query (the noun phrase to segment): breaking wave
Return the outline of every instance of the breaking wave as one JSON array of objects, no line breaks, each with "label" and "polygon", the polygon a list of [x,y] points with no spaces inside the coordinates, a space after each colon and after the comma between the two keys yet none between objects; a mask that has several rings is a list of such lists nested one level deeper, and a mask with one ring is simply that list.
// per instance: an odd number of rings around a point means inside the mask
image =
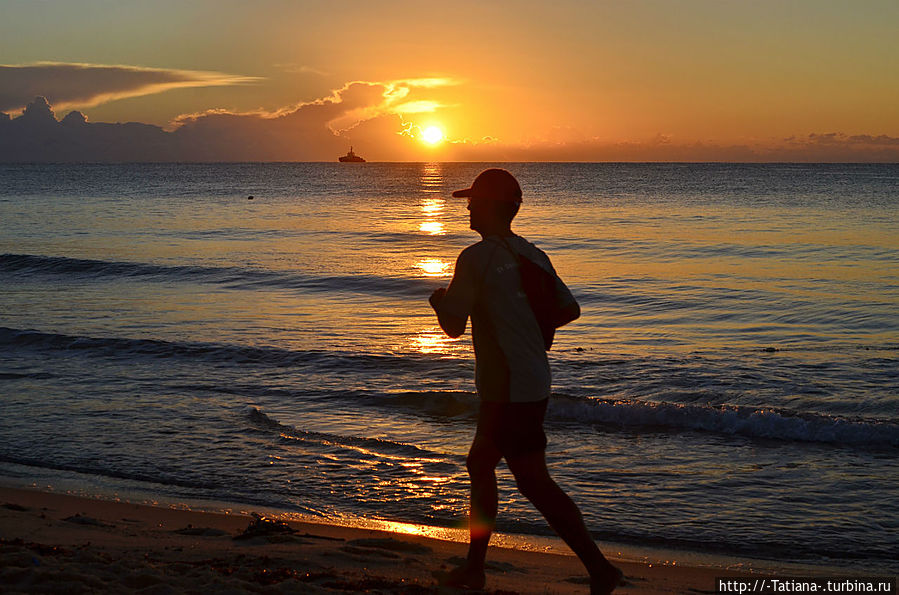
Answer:
[{"label": "breaking wave", "polygon": [[[855,419],[810,413],[798,413],[782,409],[727,405],[720,406],[575,397],[557,394],[551,397],[547,420],[626,428],[639,428],[671,432],[700,432],[744,436],[749,438],[820,443],[863,448],[899,448],[899,424],[887,420]],[[435,417],[472,417],[477,411],[477,396],[471,393],[433,392],[415,392],[384,396],[377,400],[379,404],[417,410]]]},{"label": "breaking wave", "polygon": [[786,440],[879,448],[886,447],[899,447],[899,425],[890,421],[853,419],[809,413],[797,413],[781,409],[723,405],[719,406],[688,404],[656,403],[633,400],[586,399],[563,396],[558,396],[551,401],[550,416],[555,419],[628,427],[646,427],[667,430],[708,432],[762,439]]}]

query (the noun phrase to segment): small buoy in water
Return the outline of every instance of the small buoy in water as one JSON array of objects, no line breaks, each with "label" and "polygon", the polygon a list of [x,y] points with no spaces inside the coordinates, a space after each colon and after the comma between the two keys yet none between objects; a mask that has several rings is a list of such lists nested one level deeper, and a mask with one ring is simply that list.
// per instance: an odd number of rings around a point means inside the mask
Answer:
[{"label": "small buoy in water", "polygon": [[246,198],[249,200],[254,200],[254,196],[252,195],[250,195]]}]

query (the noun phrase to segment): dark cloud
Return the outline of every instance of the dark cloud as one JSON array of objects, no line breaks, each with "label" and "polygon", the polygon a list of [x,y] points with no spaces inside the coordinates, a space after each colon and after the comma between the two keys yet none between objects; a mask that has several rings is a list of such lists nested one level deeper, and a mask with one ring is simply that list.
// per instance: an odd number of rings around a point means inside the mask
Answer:
[{"label": "dark cloud", "polygon": [[72,107],[89,107],[117,99],[157,93],[176,88],[232,85],[253,82],[256,78],[213,72],[70,63],[40,63],[31,65],[0,65],[0,111],[19,111],[36,96],[43,96],[58,109],[63,110]]},{"label": "dark cloud", "polygon": [[28,105],[21,116],[10,119],[0,118],[0,162],[76,162],[157,161],[181,160],[176,148],[170,141],[170,134],[155,126],[136,123],[120,124],[88,123],[86,117],[79,112],[71,112],[61,122],[57,120],[50,105],[44,97],[38,97]]},{"label": "dark cloud", "polygon": [[418,100],[413,92],[416,87],[407,83],[349,83],[327,97],[274,112],[236,113],[220,110],[182,116],[176,121],[174,131],[139,123],[118,124],[92,123],[82,112],[69,112],[60,122],[49,102],[41,96],[31,101],[20,117],[12,118],[0,113],[0,161],[311,161],[334,160],[351,145],[368,160],[393,161],[433,159],[463,161],[605,161],[856,162],[899,162],[899,138],[882,135],[848,135],[840,133],[815,133],[778,142],[750,144],[686,143],[662,134],[642,142],[611,143],[596,139],[512,146],[490,136],[475,142],[448,143],[430,153],[408,134],[412,127],[397,107]]},{"label": "dark cloud", "polygon": [[798,141],[794,136],[789,140],[796,144],[807,144],[832,146],[849,145],[875,147],[889,147],[899,145],[899,138],[882,135],[875,136],[871,135],[847,135],[840,133],[828,133],[822,134],[812,133],[803,141]]},{"label": "dark cloud", "polygon": [[402,129],[401,115],[391,112],[393,87],[378,83],[354,82],[343,87],[330,96],[273,113],[235,113],[219,110],[182,116],[177,120],[174,131],[165,131],[161,127],[135,123],[121,124],[91,123],[82,112],[70,112],[59,122],[46,98],[38,97],[28,104],[21,117],[0,119],[0,162],[51,161],[311,161],[336,159],[352,144],[361,150],[363,146],[373,152],[378,160],[408,160],[410,140],[396,133]]},{"label": "dark cloud", "polygon": [[408,95],[390,83],[377,83],[357,81],[348,84],[327,97],[271,113],[236,113],[219,110],[183,116],[176,120],[177,127],[172,135],[181,149],[200,160],[311,161],[334,158],[345,153],[350,144],[376,151],[377,160],[400,160],[408,158],[408,141],[395,134],[402,127],[401,117],[393,111],[397,96]]},{"label": "dark cloud", "polygon": [[838,133],[814,133],[801,138],[792,137],[781,142],[776,141],[747,144],[727,144],[712,142],[684,142],[663,134],[644,141],[628,142],[610,142],[599,139],[588,139],[574,142],[536,143],[525,145],[509,145],[495,139],[486,138],[479,142],[463,142],[454,144],[445,154],[445,159],[463,161],[489,161],[502,160],[515,161],[666,162],[899,162],[899,139],[887,136],[849,135]]},{"label": "dark cloud", "polygon": [[861,161],[882,162],[899,162],[899,138],[886,135],[849,135],[837,132],[811,133],[804,137],[793,136],[785,140],[785,145],[772,149],[771,154],[778,160],[785,161],[791,155],[802,156],[796,161],[849,162]]},{"label": "dark cloud", "polygon": [[760,161],[759,153],[748,146],[740,145],[724,145],[697,143],[678,143],[666,136],[658,135],[654,138],[640,142],[610,142],[597,139],[590,139],[572,142],[536,143],[525,145],[510,145],[493,138],[486,138],[478,142],[455,143],[448,152],[447,159],[462,161],[545,161],[568,162],[710,162],[714,161],[743,162]]}]

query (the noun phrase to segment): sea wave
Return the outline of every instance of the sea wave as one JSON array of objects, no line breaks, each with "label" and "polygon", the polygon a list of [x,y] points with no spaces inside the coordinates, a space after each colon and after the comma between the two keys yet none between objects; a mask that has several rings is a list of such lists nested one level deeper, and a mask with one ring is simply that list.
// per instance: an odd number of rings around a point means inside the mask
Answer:
[{"label": "sea wave", "polygon": [[[811,413],[801,413],[783,409],[729,405],[716,406],[700,404],[660,403],[626,399],[606,399],[555,394],[550,401],[546,420],[595,426],[630,428],[680,433],[693,432],[743,436],[747,438],[819,443],[860,448],[899,448],[899,423],[881,419],[855,419]],[[472,417],[477,411],[477,397],[474,393],[442,392],[410,392],[365,399],[370,403],[416,410],[435,417]]]},{"label": "sea wave", "polygon": [[220,491],[228,486],[227,480],[196,474],[186,477],[147,468],[128,467],[123,469],[110,466],[107,462],[96,460],[88,461],[81,458],[65,461],[55,461],[22,453],[0,451],[0,463],[9,463],[42,469],[46,469],[86,474],[102,477],[135,481],[164,486],[215,491]]},{"label": "sea wave", "polygon": [[412,277],[404,278],[358,274],[350,275],[314,275],[294,271],[281,272],[239,267],[218,267],[194,265],[163,265],[148,263],[83,259],[63,257],[20,254],[1,254],[0,259],[0,272],[24,278],[37,275],[61,276],[79,280],[138,279],[146,281],[209,283],[218,285],[228,289],[265,289],[296,290],[308,292],[347,292],[390,297],[424,297],[438,285],[437,281]]},{"label": "sea wave", "polygon": [[42,351],[88,351],[93,355],[127,359],[138,357],[177,358],[194,359],[199,358],[209,361],[219,361],[244,364],[253,363],[274,366],[290,366],[313,358],[326,356],[325,352],[313,351],[294,351],[273,347],[254,347],[211,343],[162,341],[164,340],[84,336],[0,327],[0,348],[31,349]]},{"label": "sea wave", "polygon": [[887,420],[857,419],[809,413],[800,413],[782,409],[727,405],[717,406],[695,404],[659,403],[634,400],[619,400],[557,396],[552,400],[549,415],[551,419],[626,427],[655,428],[665,430],[707,432],[731,435],[739,435],[751,438],[823,443],[836,445],[875,448],[899,448],[899,424]]},{"label": "sea wave", "polygon": [[[899,425],[894,420],[875,417],[856,418],[744,405],[656,402],[634,399],[607,399],[585,396],[555,395],[551,402],[549,419],[595,425],[653,428],[677,432],[692,431],[744,436],[752,438],[811,442],[866,448],[899,448]],[[0,350],[9,349],[19,353],[26,348],[39,352],[84,351],[90,356],[132,361],[136,358],[180,360],[194,365],[198,362],[269,368],[294,368],[298,373],[308,369],[322,374],[351,371],[358,374],[379,373],[388,368],[392,374],[457,374],[460,360],[423,355],[371,354],[317,350],[294,350],[276,347],[69,335],[0,327]],[[409,409],[437,418],[472,417],[478,408],[475,393],[446,391],[409,391],[398,393],[343,390],[337,394],[329,391],[329,398],[352,401],[356,406],[391,407]],[[4,379],[15,380],[10,371]],[[254,392],[249,386],[242,391]]]},{"label": "sea wave", "polygon": [[587,250],[598,250],[607,256],[651,258],[655,262],[677,262],[690,259],[703,260],[727,258],[750,259],[787,259],[800,261],[825,262],[834,260],[895,262],[899,255],[899,250],[879,245],[851,244],[834,245],[805,243],[801,245],[791,244],[766,244],[723,242],[717,243],[683,241],[673,242],[663,239],[657,240],[641,238],[590,237],[549,235],[540,237],[540,247],[554,254]]},{"label": "sea wave", "polygon": [[130,361],[136,358],[151,358],[183,361],[192,365],[200,361],[207,363],[280,368],[312,368],[321,373],[350,370],[354,372],[383,371],[388,365],[391,370],[424,373],[453,366],[458,362],[424,354],[398,356],[386,354],[317,350],[295,350],[271,346],[253,346],[232,344],[109,337],[95,337],[0,327],[0,350],[9,349],[18,352],[26,348],[37,352],[82,351],[91,356]]},{"label": "sea wave", "polygon": [[[445,464],[446,455],[430,451],[411,444],[397,442],[385,439],[360,436],[345,436],[332,433],[303,430],[287,424],[283,424],[254,406],[248,406],[246,410],[246,417],[253,427],[265,432],[277,433],[281,439],[290,442],[305,442],[312,441],[327,445],[332,445],[354,449],[363,449],[367,452],[382,457],[410,457],[419,462],[434,464]],[[452,469],[456,469],[452,465],[448,465]]]}]

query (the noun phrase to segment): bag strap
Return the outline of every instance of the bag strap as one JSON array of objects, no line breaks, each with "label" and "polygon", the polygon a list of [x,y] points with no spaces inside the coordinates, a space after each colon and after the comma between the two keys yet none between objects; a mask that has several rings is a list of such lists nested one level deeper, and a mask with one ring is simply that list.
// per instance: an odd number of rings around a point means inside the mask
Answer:
[{"label": "bag strap", "polygon": [[516,258],[521,257],[520,253],[515,250],[504,236],[495,236],[499,239],[503,246],[513,254]]},{"label": "bag strap", "polygon": [[486,283],[486,278],[489,272],[490,266],[497,250],[499,246],[498,244],[494,243],[494,247],[490,254],[488,258],[481,277],[481,281],[477,288],[477,294],[480,295]]}]

